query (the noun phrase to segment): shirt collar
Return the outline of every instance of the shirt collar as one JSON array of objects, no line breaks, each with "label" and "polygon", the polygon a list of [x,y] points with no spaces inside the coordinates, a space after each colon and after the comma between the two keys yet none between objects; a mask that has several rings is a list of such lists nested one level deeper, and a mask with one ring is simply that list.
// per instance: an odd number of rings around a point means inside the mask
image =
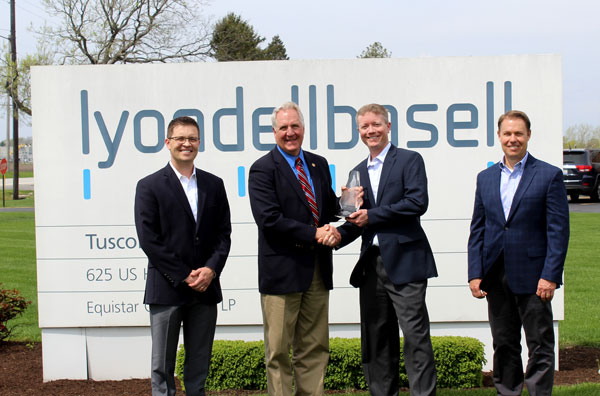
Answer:
[{"label": "shirt collar", "polygon": [[[519,169],[523,169],[526,162],[527,162],[528,156],[528,151],[527,151],[524,157],[514,166],[513,171]],[[502,170],[510,170],[507,166],[505,162],[505,156],[502,156],[502,158],[500,162],[500,166]]]},{"label": "shirt collar", "polygon": [[[181,174],[175,167],[172,163],[173,162],[169,161],[169,164],[179,180],[181,180],[182,177],[185,177],[187,180],[187,177]],[[196,170],[195,166],[194,166],[192,174],[190,178],[189,179],[191,180],[195,178],[196,174]]]},{"label": "shirt collar", "polygon": [[276,146],[277,148],[284,158],[290,165],[290,166],[295,167],[295,162],[298,157],[302,160],[303,164],[304,168],[306,164],[302,148],[301,150],[300,148],[300,152],[298,156],[294,156],[290,154],[287,153],[278,146]]},{"label": "shirt collar", "polygon": [[378,162],[383,163],[391,146],[391,142],[388,142],[388,143],[380,153],[372,160],[370,154],[369,155],[367,159],[367,167],[375,165]]}]

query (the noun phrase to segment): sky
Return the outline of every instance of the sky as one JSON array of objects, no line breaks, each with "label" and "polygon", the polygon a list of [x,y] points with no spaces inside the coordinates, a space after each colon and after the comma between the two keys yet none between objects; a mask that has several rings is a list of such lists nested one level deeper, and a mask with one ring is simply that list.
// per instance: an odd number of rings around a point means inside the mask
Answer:
[{"label": "sky", "polygon": [[[396,58],[452,56],[487,56],[525,54],[560,54],[563,60],[563,129],[576,124],[600,125],[600,0],[419,0],[370,0],[310,0],[287,2],[268,0],[211,0],[204,7],[204,14],[215,22],[230,11],[240,15],[252,25],[257,33],[266,38],[267,43],[275,34],[280,36],[291,59],[354,59],[370,44],[378,40]],[[17,0],[17,54],[35,53],[36,36],[28,30],[28,26],[41,26],[46,19],[41,0]],[[8,37],[10,29],[10,15],[9,0],[0,0],[0,36]],[[26,124],[20,128],[20,136],[31,136],[31,130]],[[5,120],[0,127],[0,136],[5,136]],[[3,121],[6,111],[0,111]]]}]

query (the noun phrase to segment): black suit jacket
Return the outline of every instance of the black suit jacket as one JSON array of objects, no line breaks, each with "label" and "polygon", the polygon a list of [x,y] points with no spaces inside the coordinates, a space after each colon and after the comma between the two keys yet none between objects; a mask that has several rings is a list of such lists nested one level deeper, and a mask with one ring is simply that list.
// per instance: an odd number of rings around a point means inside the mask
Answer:
[{"label": "black suit jacket", "polygon": [[[164,168],[140,180],[137,185],[135,200],[135,222],[140,245],[149,259],[144,304],[181,305],[195,301],[210,304],[216,304],[222,300],[222,296],[219,278],[229,252],[231,231],[230,212],[224,185],[221,179],[207,172],[196,168],[196,176],[198,187],[198,201],[197,224],[194,220],[190,206],[182,186],[171,166],[167,164]],[[216,277],[205,292],[200,293],[191,289],[184,281],[192,270],[206,266],[215,271]]]},{"label": "black suit jacket", "polygon": [[342,238],[342,247],[362,235],[361,255],[352,273],[350,283],[357,288],[362,284],[364,272],[363,267],[366,251],[371,245],[374,237],[377,233],[382,260],[387,273],[393,283],[398,285],[438,276],[432,251],[425,233],[420,224],[420,216],[426,212],[428,205],[427,180],[424,163],[421,155],[413,151],[397,148],[392,145],[385,158],[381,174],[376,201],[372,189],[367,167],[367,160],[362,161],[354,169],[360,171],[360,179],[364,189],[363,208],[368,210],[368,223],[363,229],[347,222],[339,228]]},{"label": "black suit jacket", "polygon": [[[258,228],[258,240],[259,292],[267,294],[285,294],[306,291],[312,282],[315,260],[318,258],[324,283],[328,289],[333,289],[332,274],[332,256],[331,249],[317,244],[314,238],[316,231],[311,211],[303,191],[293,171],[276,146],[274,149],[256,161],[252,166],[249,173],[249,195],[252,212]],[[336,196],[331,186],[332,182],[327,161],[323,157],[304,151],[304,155],[314,186],[314,192],[319,212],[319,226],[336,220]]]}]

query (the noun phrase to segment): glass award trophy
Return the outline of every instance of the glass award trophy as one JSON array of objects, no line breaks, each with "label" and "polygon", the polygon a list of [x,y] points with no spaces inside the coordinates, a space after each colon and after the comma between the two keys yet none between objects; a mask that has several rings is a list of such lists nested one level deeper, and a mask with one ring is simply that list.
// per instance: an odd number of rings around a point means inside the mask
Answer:
[{"label": "glass award trophy", "polygon": [[354,170],[350,171],[348,180],[346,184],[347,190],[343,191],[341,197],[339,201],[340,208],[337,215],[341,216],[346,217],[355,212],[360,208],[361,200],[359,200],[360,190],[360,175],[358,171]]}]

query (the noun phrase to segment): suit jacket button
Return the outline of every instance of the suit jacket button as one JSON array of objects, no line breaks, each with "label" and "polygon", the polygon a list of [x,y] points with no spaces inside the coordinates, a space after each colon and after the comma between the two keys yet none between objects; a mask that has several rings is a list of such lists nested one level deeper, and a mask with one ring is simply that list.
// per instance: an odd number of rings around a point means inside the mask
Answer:
[{"label": "suit jacket button", "polygon": [[509,229],[508,225],[507,227],[506,225],[504,228],[505,231],[508,231]]}]

